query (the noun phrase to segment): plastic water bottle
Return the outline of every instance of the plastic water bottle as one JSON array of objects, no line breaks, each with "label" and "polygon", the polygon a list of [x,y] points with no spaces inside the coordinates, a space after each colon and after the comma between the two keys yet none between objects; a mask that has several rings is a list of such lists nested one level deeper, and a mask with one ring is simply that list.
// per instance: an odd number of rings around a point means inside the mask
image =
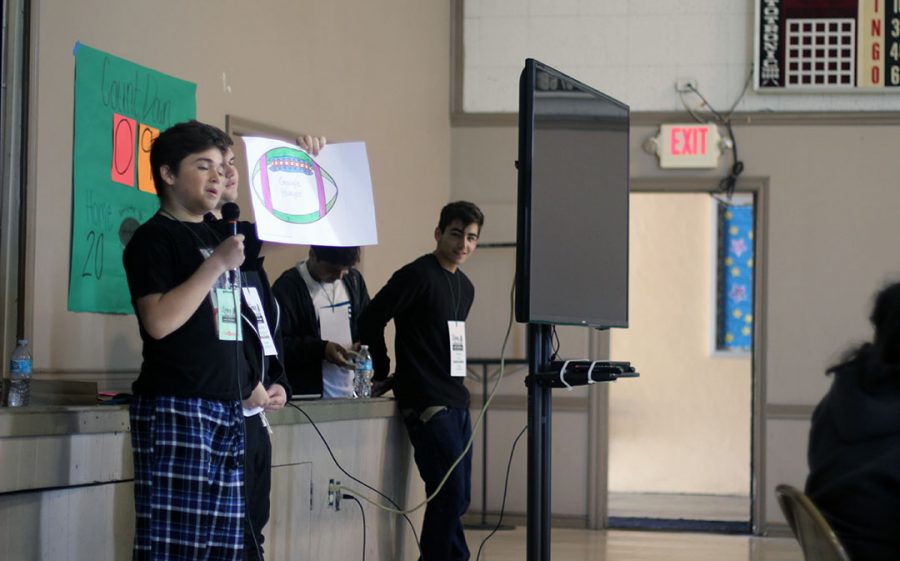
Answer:
[{"label": "plastic water bottle", "polygon": [[354,389],[357,398],[367,398],[371,397],[373,370],[372,359],[367,345],[362,345],[360,350],[357,355],[354,379]]},{"label": "plastic water bottle", "polygon": [[28,347],[28,341],[24,339],[17,340],[17,347],[12,354],[10,360],[10,386],[8,396],[8,405],[11,407],[17,407],[28,406],[30,399],[30,385],[32,374],[32,357]]}]

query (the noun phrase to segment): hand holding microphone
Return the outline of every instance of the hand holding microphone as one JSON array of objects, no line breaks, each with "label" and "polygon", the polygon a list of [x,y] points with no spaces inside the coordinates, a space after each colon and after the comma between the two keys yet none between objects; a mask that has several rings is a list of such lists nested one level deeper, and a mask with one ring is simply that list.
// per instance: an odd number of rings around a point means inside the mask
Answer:
[{"label": "hand holding microphone", "polygon": [[230,277],[233,282],[235,276],[234,271],[244,262],[244,236],[237,233],[237,220],[240,214],[239,206],[236,203],[230,202],[222,206],[222,217],[228,223],[231,236],[222,242],[214,251],[214,255],[219,254],[227,269],[231,270]]}]

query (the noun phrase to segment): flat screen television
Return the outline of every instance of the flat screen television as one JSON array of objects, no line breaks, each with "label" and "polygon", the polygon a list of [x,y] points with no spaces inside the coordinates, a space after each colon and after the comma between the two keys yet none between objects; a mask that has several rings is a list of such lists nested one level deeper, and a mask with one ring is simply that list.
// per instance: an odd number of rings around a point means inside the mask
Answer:
[{"label": "flat screen television", "polygon": [[630,113],[628,106],[536,60],[527,59],[520,80],[516,296],[516,318],[518,322],[589,326],[597,328],[628,327],[629,135]]}]

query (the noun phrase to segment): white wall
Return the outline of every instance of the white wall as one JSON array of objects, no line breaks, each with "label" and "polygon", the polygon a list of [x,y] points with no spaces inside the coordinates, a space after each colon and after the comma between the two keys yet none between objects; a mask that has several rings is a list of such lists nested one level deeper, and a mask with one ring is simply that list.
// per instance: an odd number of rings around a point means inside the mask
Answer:
[{"label": "white wall", "polygon": [[[748,0],[464,0],[465,61],[463,107],[466,112],[516,112],[518,105],[517,82],[526,58],[537,59],[629,104],[634,111],[684,111],[674,87],[677,79],[695,79],[701,92],[717,110],[725,113],[740,96],[753,60],[754,1]],[[755,93],[751,89],[738,107],[738,111],[851,111],[900,109],[900,94],[894,93],[818,95]],[[684,97],[693,108],[703,108],[699,99],[690,95]]]}]

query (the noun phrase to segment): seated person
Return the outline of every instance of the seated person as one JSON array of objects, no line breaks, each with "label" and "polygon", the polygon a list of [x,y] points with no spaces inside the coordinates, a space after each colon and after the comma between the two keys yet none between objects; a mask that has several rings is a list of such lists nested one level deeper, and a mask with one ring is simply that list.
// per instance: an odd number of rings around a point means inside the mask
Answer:
[{"label": "seated person", "polygon": [[282,328],[285,368],[295,395],[306,394],[321,394],[327,398],[353,397],[353,365],[349,358],[358,347],[357,319],[369,304],[369,296],[362,274],[354,267],[360,260],[360,247],[343,247],[311,246],[308,258],[282,274],[273,285],[273,292],[282,309]]},{"label": "seated person", "polygon": [[895,517],[900,510],[900,282],[886,287],[878,294],[870,320],[875,329],[874,340],[851,349],[838,364],[826,371],[834,376],[833,384],[813,414],[808,453],[810,471],[806,484],[806,493],[827,519],[854,561],[900,560],[900,524]]}]

